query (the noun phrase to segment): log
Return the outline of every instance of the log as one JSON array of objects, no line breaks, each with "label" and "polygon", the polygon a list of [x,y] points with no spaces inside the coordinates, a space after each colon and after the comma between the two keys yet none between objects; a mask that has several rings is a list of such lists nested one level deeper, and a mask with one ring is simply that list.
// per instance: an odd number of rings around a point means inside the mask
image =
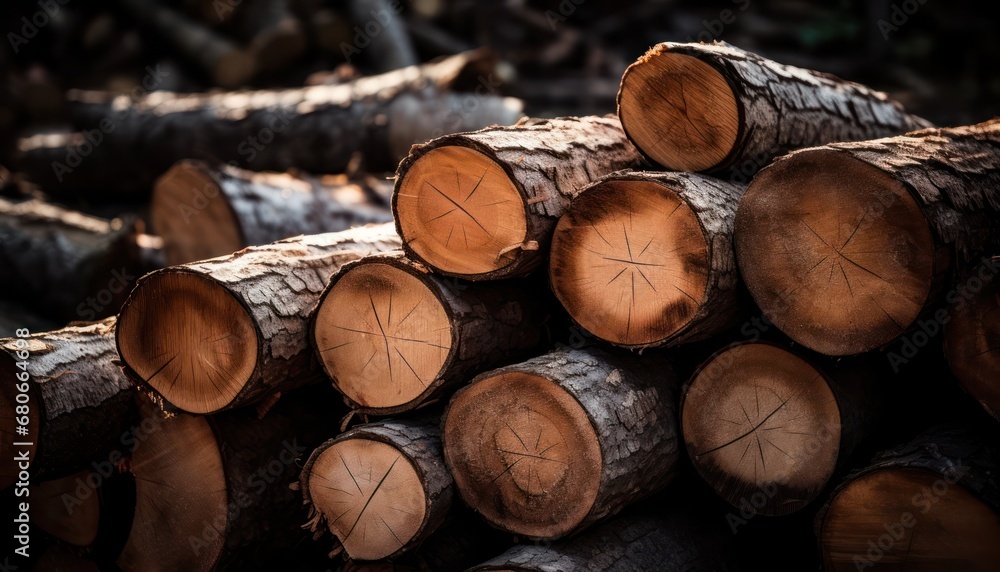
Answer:
[{"label": "log", "polygon": [[785,515],[802,509],[817,497],[873,426],[878,412],[879,396],[873,382],[862,367],[855,364],[837,368],[817,366],[782,346],[762,342],[731,345],[708,360],[694,375],[684,392],[681,405],[681,427],[688,454],[701,477],[729,504],[750,514]]},{"label": "log", "polygon": [[262,245],[296,235],[336,232],[371,223],[391,222],[391,215],[386,207],[371,203],[372,191],[362,188],[363,183],[347,182],[332,184],[313,178],[299,178],[291,174],[257,173],[226,165],[213,166],[205,162],[185,160],[176,164],[158,180],[154,188],[150,216],[154,229],[164,240],[167,264],[174,265],[231,253],[244,247]]},{"label": "log", "polygon": [[[0,284],[0,294],[28,302],[37,313],[56,321],[96,317],[100,313],[105,316],[120,302],[134,278],[129,275],[136,253],[130,237],[134,231],[134,220],[130,215],[108,220],[88,215],[36,199],[15,202],[0,198],[0,271],[5,278]],[[88,304],[96,295],[100,298],[97,304]]]},{"label": "log", "polygon": [[[364,30],[370,37],[369,42],[363,48],[356,44],[343,45],[339,48],[349,63],[354,55],[363,54],[364,61],[377,72],[384,72],[418,64],[419,60],[413,45],[409,37],[405,20],[402,14],[404,6],[397,1],[387,0],[348,0],[347,7],[356,29]],[[373,34],[367,30],[374,29],[377,24],[379,32]]]},{"label": "log", "polygon": [[358,426],[322,444],[312,452],[302,470],[299,480],[304,504],[310,508],[309,530],[327,529],[334,535],[348,557],[354,560],[376,560],[394,558],[413,549],[438,528],[451,510],[455,483],[444,466],[438,421],[430,417],[404,420],[388,420]]},{"label": "log", "polygon": [[474,280],[488,280],[525,275],[544,262],[555,223],[579,191],[590,182],[613,171],[638,165],[641,157],[625,137],[615,117],[594,117],[523,120],[513,127],[491,127],[477,132],[448,135],[414,147],[398,167],[392,209],[408,255],[442,274]]},{"label": "log", "polygon": [[232,25],[238,36],[246,45],[246,51],[254,62],[254,70],[259,73],[280,72],[293,63],[306,52],[306,35],[300,22],[290,11],[286,0],[266,0],[238,4],[232,18]]},{"label": "log", "polygon": [[995,419],[1000,420],[1000,342],[1000,257],[994,257],[984,261],[963,275],[957,286],[944,297],[948,303],[946,318],[938,321],[944,324],[944,353],[951,371],[966,391]]},{"label": "log", "polygon": [[308,319],[329,279],[342,265],[366,255],[399,248],[400,243],[389,223],[336,233],[298,237],[243,250],[229,256],[162,269],[142,277],[124,305],[119,316],[116,341],[128,376],[163,401],[163,406],[193,413],[211,413],[248,404],[277,393],[322,380],[322,372],[308,344]]},{"label": "log", "polygon": [[445,458],[463,500],[493,526],[531,539],[552,540],[582,529],[659,490],[671,480],[678,469],[679,449],[675,407],[675,378],[667,362],[650,356],[643,360],[592,348],[560,350],[521,363],[484,373],[456,393],[444,413],[442,436]]},{"label": "log", "polygon": [[938,426],[917,437],[911,442],[882,453],[868,466],[853,473],[836,490],[816,518],[816,530],[825,570],[857,570],[870,567],[904,569],[948,569],[979,571],[995,570],[1000,552],[1000,488],[1000,456],[995,442],[977,435],[968,428],[959,426]]},{"label": "log", "polygon": [[335,388],[344,395],[349,406],[367,414],[393,414],[419,407],[487,369],[520,361],[543,352],[550,342],[547,330],[549,310],[537,288],[523,282],[468,283],[440,277],[398,253],[369,256],[346,265],[334,276],[319,301],[310,328],[312,344]]},{"label": "log", "polygon": [[665,172],[615,172],[583,189],[557,224],[553,238],[548,273],[555,294],[575,322],[592,335],[620,346],[638,349],[657,346],[670,346],[700,340],[734,326],[742,314],[738,293],[739,282],[731,241],[736,209],[745,187],[697,174]]},{"label": "log", "polygon": [[519,544],[492,559],[469,569],[469,572],[499,571],[528,572],[572,571],[577,572],[654,572],[680,570],[687,572],[715,572],[734,569],[733,560],[725,548],[726,537],[693,513],[673,510],[663,514],[645,514],[623,515],[572,538],[549,545],[535,544]]},{"label": "log", "polygon": [[618,115],[631,141],[650,159],[668,169],[682,171],[734,171],[750,175],[775,157],[796,148],[820,145],[835,141],[855,141],[895,135],[932,126],[926,120],[907,114],[901,105],[883,93],[832,75],[781,64],[723,43],[707,44],[662,42],[653,47],[624,72],[618,94]]},{"label": "log", "polygon": [[738,209],[734,234],[738,268],[749,290],[766,317],[793,340],[826,355],[849,355],[882,347],[906,330],[939,300],[952,271],[973,261],[979,253],[1000,251],[1000,196],[994,191],[1000,184],[1000,119],[976,125],[949,129],[933,129],[868,142],[840,143],[793,152],[760,172],[752,181]]},{"label": "log", "polygon": [[[0,489],[15,482],[18,472],[14,452],[24,451],[25,447],[12,447],[13,442],[29,442],[30,473],[36,476],[60,477],[87,467],[92,462],[104,459],[118,446],[127,425],[135,418],[132,385],[115,362],[118,358],[114,343],[115,318],[110,318],[92,324],[67,327],[59,330],[0,340],[0,399],[3,418],[2,465],[0,469]],[[28,436],[15,436],[17,393],[28,393]]]}]

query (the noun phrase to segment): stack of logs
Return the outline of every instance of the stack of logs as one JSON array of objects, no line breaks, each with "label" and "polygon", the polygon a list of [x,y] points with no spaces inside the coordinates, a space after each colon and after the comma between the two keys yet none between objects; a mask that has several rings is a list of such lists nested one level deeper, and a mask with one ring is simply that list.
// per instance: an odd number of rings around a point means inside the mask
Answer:
[{"label": "stack of logs", "polygon": [[[392,570],[725,570],[754,564],[734,552],[733,533],[757,514],[766,524],[808,514],[826,570],[898,567],[991,570],[1000,556],[1000,452],[995,437],[1000,414],[1000,257],[1000,172],[1000,119],[965,127],[935,128],[880,92],[828,75],[783,65],[726,45],[663,43],[643,55],[622,77],[617,116],[522,120],[513,126],[446,135],[413,147],[398,168],[391,196],[392,225],[377,207],[378,185],[283,179],[194,162],[176,164],[159,180],[153,205],[158,228],[170,234],[167,267],[142,276],[114,319],[2,342],[3,408],[14,408],[18,367],[29,372],[36,497],[34,522],[70,552],[122,569],[205,569],[259,565],[312,551]],[[921,416],[905,410],[900,393],[946,394],[951,375],[969,395]],[[213,190],[197,214],[207,245],[169,216],[205,187]],[[711,488],[729,509],[691,509],[676,488]],[[952,371],[921,380],[921,372],[944,360]],[[15,421],[4,416],[4,459]],[[18,475],[5,463],[4,487]]]}]

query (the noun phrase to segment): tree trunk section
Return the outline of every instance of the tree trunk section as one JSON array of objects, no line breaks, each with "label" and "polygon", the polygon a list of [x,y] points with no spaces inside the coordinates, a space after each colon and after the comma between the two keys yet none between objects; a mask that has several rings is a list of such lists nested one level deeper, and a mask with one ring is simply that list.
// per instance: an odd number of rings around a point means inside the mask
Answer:
[{"label": "tree trunk section", "polygon": [[732,246],[733,221],[744,187],[702,175],[670,172],[616,172],[585,188],[557,223],[548,269],[553,290],[574,321],[590,333],[606,341],[634,349],[674,345],[701,340],[735,325],[743,313],[738,294],[739,282]]},{"label": "tree trunk section", "polygon": [[746,177],[767,164],[771,159],[792,149],[825,144],[834,141],[855,141],[895,135],[931,126],[926,120],[905,113],[901,105],[882,92],[823,73],[780,64],[728,45],[662,42],[652,48],[625,71],[618,95],[618,114],[631,140],[653,161],[669,169],[681,171],[732,171]]},{"label": "tree trunk section", "polygon": [[193,413],[209,413],[246,405],[283,391],[320,381],[324,375],[308,343],[308,319],[330,277],[344,264],[370,254],[398,249],[400,245],[391,224],[355,228],[344,232],[298,237],[262,246],[248,248],[229,256],[163,269],[144,276],[123,306],[116,340],[128,375],[163,401],[162,405]]},{"label": "tree trunk section", "polygon": [[698,370],[685,390],[681,406],[681,426],[688,453],[699,474],[720,496],[733,506],[749,514],[786,515],[802,509],[817,497],[874,425],[880,401],[876,383],[861,363],[822,369],[781,346],[768,343],[745,343],[731,346],[715,355]]},{"label": "tree trunk section", "polygon": [[446,275],[475,280],[488,280],[525,275],[544,262],[557,220],[583,187],[609,172],[640,165],[641,159],[636,149],[628,142],[616,117],[592,117],[547,119],[526,119],[511,127],[491,127],[477,132],[448,135],[414,147],[398,168],[392,209],[408,255]]},{"label": "tree trunk section", "polygon": [[367,414],[386,415],[411,410],[438,397],[482,371],[538,355],[549,344],[548,325],[551,309],[538,284],[516,281],[469,283],[435,275],[422,265],[406,258],[402,253],[370,256],[344,266],[331,280],[315,311],[310,333],[313,346],[335,388],[343,394],[349,406]]},{"label": "tree trunk section", "polygon": [[185,160],[178,163],[157,181],[152,197],[151,217],[154,230],[164,238],[167,264],[174,265],[228,254],[244,247],[262,245],[293,236],[337,232],[366,224],[392,222],[389,209],[371,202],[372,190],[363,188],[363,183],[348,182],[329,184],[314,178],[302,179],[290,174],[258,173],[227,166],[214,167],[200,161]]},{"label": "tree trunk section", "polygon": [[463,500],[497,528],[530,538],[547,540],[562,537],[619,512],[623,507],[661,489],[675,476],[679,457],[675,407],[675,378],[667,362],[649,357],[641,361],[629,355],[617,355],[593,348],[577,350],[561,350],[518,364],[482,374],[455,395],[445,412],[443,435],[445,457]]},{"label": "tree trunk section", "polygon": [[757,174],[744,196],[736,217],[735,247],[741,275],[765,316],[793,340],[827,355],[847,355],[873,350],[895,339],[938,302],[953,272],[976,260],[979,254],[1000,251],[1000,128],[1000,119],[976,125],[949,129],[933,129],[873,141],[833,144],[791,153]]},{"label": "tree trunk section", "polygon": [[[117,364],[118,357],[114,343],[115,319],[110,318],[90,325],[72,326],[23,338],[8,338],[0,341],[0,368],[3,408],[3,458],[0,487],[5,487],[16,481],[17,465],[10,447],[13,442],[30,442],[29,452],[32,475],[51,477],[63,476],[86,467],[89,463],[106,459],[109,452],[121,446],[122,433],[135,417],[132,386]],[[28,436],[14,435],[16,397],[17,393],[28,393]],[[18,379],[25,371],[29,380]]]},{"label": "tree trunk section", "polygon": [[451,509],[455,483],[444,465],[438,420],[430,418],[406,420],[388,420],[359,426],[319,446],[309,457],[300,475],[300,487],[310,512],[309,528],[314,532],[321,527],[328,529],[352,560],[374,560],[394,558],[416,547],[440,526]]},{"label": "tree trunk section", "polygon": [[851,474],[833,493],[816,518],[816,528],[825,570],[854,570],[876,566],[932,569],[944,566],[962,570],[983,571],[995,569],[1000,552],[996,539],[1000,537],[1000,458],[995,443],[962,426],[938,426],[917,437],[911,442],[878,455],[870,465]]}]

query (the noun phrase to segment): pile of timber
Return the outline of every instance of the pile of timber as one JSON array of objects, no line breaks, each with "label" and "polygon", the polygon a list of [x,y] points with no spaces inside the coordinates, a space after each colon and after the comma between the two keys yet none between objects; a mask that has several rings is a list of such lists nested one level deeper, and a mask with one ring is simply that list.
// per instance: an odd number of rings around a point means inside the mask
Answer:
[{"label": "pile of timber", "polygon": [[[344,569],[435,570],[729,570],[760,565],[735,534],[745,526],[768,538],[767,556],[800,542],[800,565],[840,570],[882,566],[992,570],[1000,554],[1000,445],[995,434],[1000,401],[1000,231],[1000,120],[956,128],[932,128],[883,94],[833,76],[786,66],[728,46],[663,43],[650,50],[621,79],[618,115],[538,119],[443,136],[413,147],[399,165],[390,201],[368,182],[263,174],[190,161],[177,164],[158,181],[153,207],[172,265],[141,277],[114,319],[0,342],[4,408],[13,409],[19,392],[31,392],[37,496],[63,501],[39,503],[35,520],[51,540],[50,559],[82,557],[120,569],[249,567],[274,562],[328,567],[327,558],[345,558]],[[917,353],[925,363],[947,366],[925,398],[958,386],[969,394],[951,409],[913,417],[893,406],[918,377]],[[212,250],[192,239],[190,228],[212,235]],[[4,446],[13,439],[15,419],[3,417]],[[5,464],[4,485],[20,476]],[[747,185],[735,175],[760,170]],[[192,220],[181,207],[198,200]],[[794,522],[791,538],[774,532]]]}]

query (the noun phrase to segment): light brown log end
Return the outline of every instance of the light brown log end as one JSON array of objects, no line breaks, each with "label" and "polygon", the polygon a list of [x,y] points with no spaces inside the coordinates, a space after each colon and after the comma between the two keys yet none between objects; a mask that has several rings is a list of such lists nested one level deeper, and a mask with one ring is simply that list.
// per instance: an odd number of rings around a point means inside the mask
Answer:
[{"label": "light brown log end", "polygon": [[428,284],[404,267],[381,262],[356,265],[338,276],[317,309],[314,333],[318,352],[325,369],[341,393],[362,408],[393,408],[412,402],[431,389],[445,365],[454,342],[450,319],[442,302]]},{"label": "light brown log end", "polygon": [[668,169],[693,172],[709,170],[723,162],[733,149],[740,129],[740,113],[734,93],[724,75],[710,65],[695,57],[670,52],[661,45],[655,47],[627,69],[622,79],[618,99],[618,112],[623,128],[634,144],[653,160]]},{"label": "light brown log end", "polygon": [[663,341],[685,326],[697,311],[705,296],[709,264],[708,245],[699,222],[689,205],[667,186],[652,182],[612,180],[590,189],[576,200],[568,213],[560,218],[552,243],[550,266],[551,280],[555,293],[573,319],[593,335],[622,346],[645,346]]},{"label": "light brown log end", "polygon": [[1000,283],[1000,278],[994,274],[1000,258],[994,258],[992,262],[979,267],[982,271],[967,277],[962,284],[966,292],[979,291],[964,303],[957,303],[952,307],[949,320],[945,325],[944,348],[949,367],[965,389],[972,396],[995,418],[1000,419]]},{"label": "light brown log end", "polygon": [[505,267],[515,259],[516,249],[526,241],[527,223],[524,201],[514,183],[498,163],[483,153],[466,147],[452,145],[433,149],[416,160],[403,176],[397,195],[396,210],[401,234],[408,247],[424,262],[436,269],[451,274],[472,276],[489,273]]},{"label": "light brown log end", "polygon": [[250,378],[256,364],[259,349],[256,329],[248,311],[232,294],[219,284],[201,275],[177,269],[150,274],[135,291],[119,316],[117,333],[119,350],[123,359],[136,374],[175,407],[193,413],[210,413],[222,409],[233,401]]},{"label": "light brown log end", "polygon": [[950,483],[937,473],[917,468],[895,468],[876,471],[859,478],[842,489],[833,500],[821,526],[820,539],[824,570],[852,572],[862,568],[910,570],[930,570],[943,569],[985,572],[995,570],[1000,559],[1000,515],[958,484]]},{"label": "light brown log end", "polygon": [[313,508],[321,514],[330,531],[337,537],[350,558],[358,560],[375,560],[389,557],[410,543],[423,526],[427,504],[426,494],[419,475],[412,462],[392,445],[371,439],[354,438],[338,442],[325,449],[313,463],[308,482],[309,492]]},{"label": "light brown log end", "polygon": [[686,393],[682,408],[682,431],[689,455],[699,474],[728,502],[738,508],[752,507],[757,514],[780,515],[798,511],[816,497],[833,474],[839,454],[841,429],[839,409],[833,393],[823,375],[807,362],[785,350],[768,344],[744,344],[729,349],[715,356],[699,370]]},{"label": "light brown log end", "polygon": [[817,149],[794,154],[771,165],[757,175],[740,203],[735,225],[735,248],[741,275],[763,314],[792,339],[826,355],[845,355],[866,352],[888,343],[908,328],[923,309],[932,285],[935,249],[931,229],[907,187],[881,170],[832,149]]},{"label": "light brown log end", "polygon": [[588,515],[597,496],[602,472],[602,454],[596,432],[583,407],[566,390],[544,377],[522,373],[507,373],[483,379],[463,390],[451,401],[444,424],[445,455],[463,500],[495,526],[514,533],[539,538],[553,538],[570,532]]}]

